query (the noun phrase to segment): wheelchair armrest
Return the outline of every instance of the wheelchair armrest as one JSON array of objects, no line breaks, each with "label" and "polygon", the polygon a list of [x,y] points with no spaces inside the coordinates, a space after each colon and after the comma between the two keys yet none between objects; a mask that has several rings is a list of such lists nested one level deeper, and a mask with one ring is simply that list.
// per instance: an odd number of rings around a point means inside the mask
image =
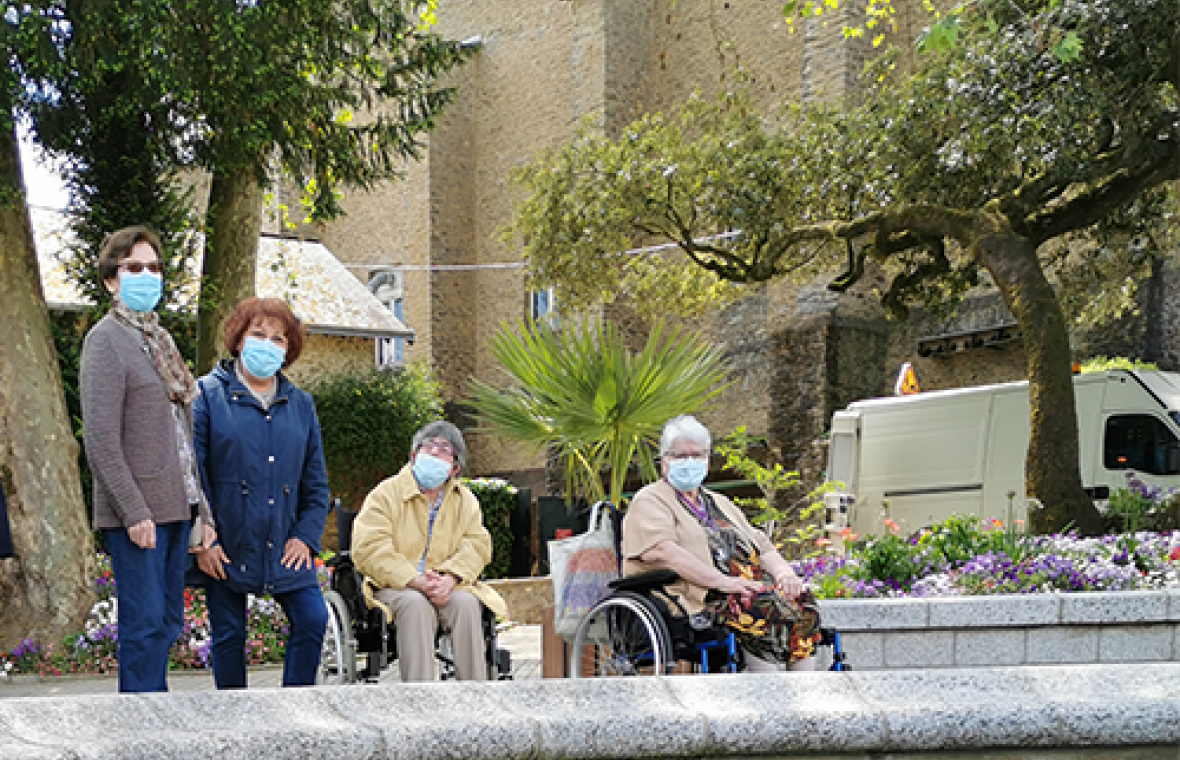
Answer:
[{"label": "wheelchair armrest", "polygon": [[645,593],[655,589],[659,589],[679,581],[679,576],[674,570],[662,569],[630,576],[622,577],[609,583],[610,587],[617,591],[628,591],[640,593]]}]

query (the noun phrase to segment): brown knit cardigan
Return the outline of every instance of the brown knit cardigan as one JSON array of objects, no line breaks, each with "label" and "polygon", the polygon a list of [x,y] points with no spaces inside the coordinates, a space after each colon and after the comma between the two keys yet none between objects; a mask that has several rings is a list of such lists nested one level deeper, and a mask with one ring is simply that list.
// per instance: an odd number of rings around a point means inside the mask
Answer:
[{"label": "brown knit cardigan", "polygon": [[[148,518],[159,524],[190,520],[191,511],[184,484],[171,402],[138,332],[107,315],[92,328],[84,340],[81,360],[80,387],[85,451],[94,477],[94,515],[96,528],[129,527]],[[191,436],[192,422],[191,405],[183,406],[183,417]],[[204,519],[213,524],[211,515],[203,497],[199,506]]]}]

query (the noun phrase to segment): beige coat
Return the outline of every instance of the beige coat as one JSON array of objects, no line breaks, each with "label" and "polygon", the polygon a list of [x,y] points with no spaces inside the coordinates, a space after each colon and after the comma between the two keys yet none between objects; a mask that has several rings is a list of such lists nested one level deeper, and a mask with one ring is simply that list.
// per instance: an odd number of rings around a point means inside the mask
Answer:
[{"label": "beige coat", "polygon": [[426,550],[425,568],[453,574],[461,581],[457,588],[468,590],[499,617],[507,616],[507,607],[497,591],[477,579],[492,557],[492,539],[482,522],[482,512],[477,499],[470,490],[455,480],[446,483],[427,551],[427,527],[430,505],[419,489],[410,468],[407,464],[398,474],[381,482],[367,496],[353,526],[352,555],[355,565],[365,577],[365,597],[370,606],[385,607],[373,597],[377,590],[385,587],[403,589],[418,575],[417,563]]},{"label": "beige coat", "polygon": [[[633,575],[659,568],[642,562],[637,557],[666,539],[686,549],[696,558],[709,567],[714,566],[705,531],[697,519],[677,498],[675,489],[662,479],[642,488],[633,499],[624,518],[622,531],[623,575]],[[722,495],[710,490],[710,494],[718,507],[741,533],[751,540],[761,555],[775,550],[773,545],[763,532],[752,527],[738,507]],[[690,615],[701,611],[708,589],[681,581],[668,587]]]}]

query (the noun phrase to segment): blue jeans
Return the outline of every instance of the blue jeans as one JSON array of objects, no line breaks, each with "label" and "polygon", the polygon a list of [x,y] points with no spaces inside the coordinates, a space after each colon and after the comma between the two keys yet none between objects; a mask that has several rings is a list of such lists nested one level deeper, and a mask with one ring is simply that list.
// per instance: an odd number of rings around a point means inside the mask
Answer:
[{"label": "blue jeans", "polygon": [[117,647],[119,692],[167,691],[168,653],[182,630],[184,614],[184,574],[189,562],[188,547],[189,522],[175,522],[156,526],[156,548],[143,550],[131,541],[126,529],[106,529],[102,531],[115,579],[118,604],[118,634]]},{"label": "blue jeans", "polygon": [[[218,689],[246,688],[247,684],[247,669],[245,656],[247,608],[247,594],[231,590],[226,583],[206,577],[205,582],[206,599],[212,633],[212,661],[215,683]],[[283,686],[307,686],[315,684],[328,617],[326,606],[318,586],[314,586],[272,595],[282,607],[290,625],[284,661]]]}]

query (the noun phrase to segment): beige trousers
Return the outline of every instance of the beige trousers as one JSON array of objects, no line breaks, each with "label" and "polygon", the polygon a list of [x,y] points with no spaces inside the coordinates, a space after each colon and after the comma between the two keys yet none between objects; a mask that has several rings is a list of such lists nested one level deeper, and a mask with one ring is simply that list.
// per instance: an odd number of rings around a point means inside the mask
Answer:
[{"label": "beige trousers", "polygon": [[382,588],[375,597],[390,608],[396,630],[396,642],[401,680],[405,682],[422,682],[438,680],[438,669],[435,655],[438,628],[450,633],[457,680],[487,680],[487,669],[481,619],[482,607],[478,599],[468,591],[457,589],[453,591],[447,604],[438,609],[418,590]]},{"label": "beige trousers", "polygon": [[745,650],[744,657],[747,673],[766,673],[790,671],[814,671],[816,666],[815,658],[811,657],[796,661],[789,666],[759,658]]}]

